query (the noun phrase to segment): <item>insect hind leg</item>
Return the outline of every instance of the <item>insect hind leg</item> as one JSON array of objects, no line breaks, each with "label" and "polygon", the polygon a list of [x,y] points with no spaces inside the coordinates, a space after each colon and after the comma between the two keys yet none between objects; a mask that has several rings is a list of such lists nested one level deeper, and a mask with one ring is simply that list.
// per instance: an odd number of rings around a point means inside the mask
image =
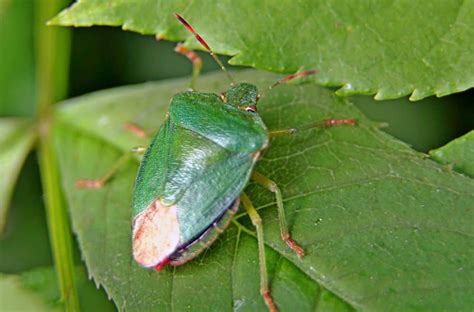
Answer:
[{"label": "insect hind leg", "polygon": [[268,284],[268,279],[266,263],[265,250],[263,235],[263,227],[261,218],[249,198],[245,193],[242,193],[240,197],[241,201],[249,216],[252,222],[256,229],[257,235],[258,248],[260,269],[260,292],[267,306],[271,312],[276,312],[277,310],[276,306],[271,295]]},{"label": "insect hind leg", "polygon": [[281,192],[277,184],[273,181],[264,176],[258,172],[254,171],[251,178],[257,183],[261,185],[270,191],[274,193],[277,201],[277,206],[280,226],[281,236],[282,240],[300,257],[304,257],[304,252],[303,248],[298,245],[291,237],[287,224],[283,203]]}]

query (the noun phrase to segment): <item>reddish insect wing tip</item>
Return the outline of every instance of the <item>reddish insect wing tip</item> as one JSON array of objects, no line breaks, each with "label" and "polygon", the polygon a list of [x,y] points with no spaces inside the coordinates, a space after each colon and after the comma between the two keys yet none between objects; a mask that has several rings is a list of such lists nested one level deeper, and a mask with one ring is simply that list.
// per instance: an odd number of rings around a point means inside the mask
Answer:
[{"label": "reddish insect wing tip", "polygon": [[170,258],[165,258],[167,259],[164,259],[161,263],[154,267],[154,268],[156,272],[160,272],[160,270],[170,262]]}]

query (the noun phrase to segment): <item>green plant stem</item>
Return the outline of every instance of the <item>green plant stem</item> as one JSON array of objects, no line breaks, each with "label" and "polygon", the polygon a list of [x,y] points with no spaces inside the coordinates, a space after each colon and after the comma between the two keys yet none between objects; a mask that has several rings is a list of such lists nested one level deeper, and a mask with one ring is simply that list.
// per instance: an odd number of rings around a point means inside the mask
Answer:
[{"label": "green plant stem", "polygon": [[45,195],[45,204],[50,238],[62,301],[65,305],[66,311],[80,311],[75,281],[72,242],[68,216],[63,198],[57,164],[57,159],[54,148],[51,128],[52,112],[51,105],[65,96],[67,88],[67,84],[69,45],[70,45],[69,34],[68,30],[48,27],[44,23],[66,4],[61,0],[53,0],[43,1],[37,0],[36,5],[37,26],[36,47],[37,75],[37,102],[39,133],[39,159],[42,183]]},{"label": "green plant stem", "polygon": [[61,295],[67,311],[79,311],[79,303],[75,284],[71,234],[67,212],[64,203],[60,186],[56,156],[53,148],[49,131],[41,132],[40,139],[39,158],[43,188],[45,193],[45,202],[50,238],[55,266],[57,272]]}]

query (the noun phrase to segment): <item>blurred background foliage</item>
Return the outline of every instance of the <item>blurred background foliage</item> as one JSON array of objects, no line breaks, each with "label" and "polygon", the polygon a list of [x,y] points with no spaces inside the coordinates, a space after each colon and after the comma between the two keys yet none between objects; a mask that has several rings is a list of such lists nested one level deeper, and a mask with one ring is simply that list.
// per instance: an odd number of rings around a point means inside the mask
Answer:
[{"label": "blurred background foliage", "polygon": [[[110,27],[72,28],[72,34],[68,97],[74,97],[97,90],[130,84],[190,75],[191,67],[187,60],[173,51],[174,43],[156,41],[152,36],[144,36]],[[353,97],[353,101],[370,118],[387,123],[385,131],[411,145],[420,152],[427,152],[442,145],[474,128],[474,108],[472,104],[474,93],[472,89],[465,92],[441,98],[431,97],[418,102],[410,102],[406,98],[388,101],[374,101],[371,97],[363,96]],[[0,0],[0,117],[10,116],[31,117],[35,115],[36,90],[35,73],[36,63],[35,56],[36,32],[38,27],[47,27],[35,23],[35,6],[33,1],[23,0]],[[53,266],[49,242],[36,154],[32,153],[28,158],[21,172],[12,200],[5,231],[1,233],[0,248],[0,273],[20,273],[27,270]],[[102,291],[96,293],[92,282],[80,277],[80,291],[95,292],[91,307],[113,310],[113,306]],[[204,61],[204,72],[218,69],[209,56],[199,51]],[[54,284],[54,279],[25,283],[31,288]],[[80,264],[80,254],[76,247],[76,262]],[[54,291],[50,298],[60,298]],[[79,269],[81,276],[85,276],[83,269]]]}]

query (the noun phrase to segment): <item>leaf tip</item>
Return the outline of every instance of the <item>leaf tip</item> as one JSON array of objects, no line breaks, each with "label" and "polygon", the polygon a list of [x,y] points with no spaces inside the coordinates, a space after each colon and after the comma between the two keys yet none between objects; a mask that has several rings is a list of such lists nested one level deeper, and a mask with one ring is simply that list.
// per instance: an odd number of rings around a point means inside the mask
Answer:
[{"label": "leaf tip", "polygon": [[376,125],[377,128],[380,129],[387,128],[391,125],[387,122],[378,122]]},{"label": "leaf tip", "polygon": [[58,16],[56,16],[52,18],[46,22],[46,25],[49,26],[60,26],[60,25],[59,21]]},{"label": "leaf tip", "polygon": [[335,92],[335,93],[340,96],[349,96],[355,94],[357,91],[353,84],[349,82],[345,83]]},{"label": "leaf tip", "polygon": [[415,88],[409,98],[410,101],[418,101],[428,96],[430,95],[428,93],[421,90],[417,88]]}]

